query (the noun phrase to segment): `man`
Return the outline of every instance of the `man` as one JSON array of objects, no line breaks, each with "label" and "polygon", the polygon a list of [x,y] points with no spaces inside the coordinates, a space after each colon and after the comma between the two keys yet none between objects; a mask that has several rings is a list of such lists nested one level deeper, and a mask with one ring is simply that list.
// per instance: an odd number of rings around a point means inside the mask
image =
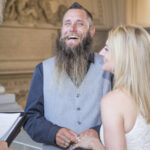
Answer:
[{"label": "man", "polygon": [[58,150],[62,148],[68,148],[72,143],[76,143],[79,137],[84,135],[97,136],[99,131],[101,121],[100,116],[100,100],[111,88],[111,75],[101,70],[102,62],[102,58],[98,55],[92,52],[91,51],[91,42],[95,32],[95,29],[92,22],[92,16],[90,12],[77,3],[75,3],[70,7],[68,8],[64,16],[62,26],[61,33],[57,40],[56,58],[54,57],[44,61],[36,67],[32,80],[31,87],[29,94],[25,111],[26,111],[28,115],[28,119],[26,123],[24,128],[33,139],[38,142],[44,143],[43,148],[45,150]]}]

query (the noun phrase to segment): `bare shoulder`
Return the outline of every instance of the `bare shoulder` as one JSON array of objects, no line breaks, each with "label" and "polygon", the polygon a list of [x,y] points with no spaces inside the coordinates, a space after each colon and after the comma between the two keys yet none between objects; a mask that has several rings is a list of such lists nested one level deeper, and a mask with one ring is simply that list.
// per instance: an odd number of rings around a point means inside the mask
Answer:
[{"label": "bare shoulder", "polygon": [[117,102],[117,103],[123,100],[124,98],[125,100],[128,96],[126,93],[118,89],[117,89],[115,90],[114,90],[110,92],[105,96],[103,98],[102,97],[101,104],[106,105],[104,104],[115,103]]},{"label": "bare shoulder", "polygon": [[124,107],[124,101],[126,101],[127,95],[127,94],[122,91],[117,89],[110,92],[102,99],[101,104],[101,114],[103,126],[104,136],[104,140],[105,144],[108,149],[125,149],[126,146],[124,130],[124,110],[126,110],[122,107]]},{"label": "bare shoulder", "polygon": [[[122,131],[124,122],[124,116],[126,104],[124,104],[124,102],[126,99],[126,95],[123,91],[116,89],[118,90],[114,90],[108,93],[101,101],[101,114],[103,125],[106,131],[106,128],[109,132],[111,131],[112,133],[111,129],[118,128],[116,129]],[[116,132],[118,132],[117,130]]]},{"label": "bare shoulder", "polygon": [[110,92],[105,96],[103,98],[101,101],[101,109],[105,111],[106,109],[108,112],[108,108],[110,111],[118,111],[122,110],[123,106],[124,108],[124,104],[126,101],[127,98],[128,100],[129,95],[126,93],[120,90],[116,89],[117,90],[114,90]]}]

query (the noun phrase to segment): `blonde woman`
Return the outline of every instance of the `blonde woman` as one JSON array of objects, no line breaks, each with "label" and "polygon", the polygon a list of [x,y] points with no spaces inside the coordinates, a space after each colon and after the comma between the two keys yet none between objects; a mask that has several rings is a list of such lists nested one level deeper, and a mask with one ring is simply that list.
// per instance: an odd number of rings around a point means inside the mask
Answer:
[{"label": "blonde woman", "polygon": [[101,142],[96,138],[84,136],[85,137],[80,137],[80,141],[72,148],[81,147],[96,150],[150,150],[150,35],[141,27],[133,25],[129,25],[125,26],[120,26],[114,29],[109,32],[109,36],[105,46],[100,53],[104,60],[103,70],[111,72],[114,74],[114,89],[103,98],[101,102],[101,108],[102,122],[103,124],[100,130],[100,136]]}]

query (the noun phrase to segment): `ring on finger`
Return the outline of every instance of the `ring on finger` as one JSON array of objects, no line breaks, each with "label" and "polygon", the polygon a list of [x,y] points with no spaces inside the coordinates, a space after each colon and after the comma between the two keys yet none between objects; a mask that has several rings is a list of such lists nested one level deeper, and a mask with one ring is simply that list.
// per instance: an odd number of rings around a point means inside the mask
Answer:
[{"label": "ring on finger", "polygon": [[64,141],[63,145],[66,146],[66,142]]}]

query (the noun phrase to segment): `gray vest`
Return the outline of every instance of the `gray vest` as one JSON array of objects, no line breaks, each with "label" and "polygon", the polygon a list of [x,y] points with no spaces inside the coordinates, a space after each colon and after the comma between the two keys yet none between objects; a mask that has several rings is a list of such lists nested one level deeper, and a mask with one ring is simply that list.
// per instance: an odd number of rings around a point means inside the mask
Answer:
[{"label": "gray vest", "polygon": [[[102,68],[102,59],[99,55],[95,54],[94,63],[91,63],[90,67],[86,75],[79,88],[76,87],[68,76],[64,79],[62,88],[59,88],[59,83],[58,85],[54,84],[54,78],[53,74],[55,69],[55,57],[48,59],[43,62],[44,85],[44,114],[46,119],[57,125],[68,128],[78,133],[95,126],[100,124],[101,120],[100,115],[100,101],[105,94],[109,91],[111,90],[110,74],[103,71]],[[46,150],[59,150],[61,149],[50,145],[43,145],[43,149]]]}]

